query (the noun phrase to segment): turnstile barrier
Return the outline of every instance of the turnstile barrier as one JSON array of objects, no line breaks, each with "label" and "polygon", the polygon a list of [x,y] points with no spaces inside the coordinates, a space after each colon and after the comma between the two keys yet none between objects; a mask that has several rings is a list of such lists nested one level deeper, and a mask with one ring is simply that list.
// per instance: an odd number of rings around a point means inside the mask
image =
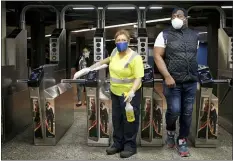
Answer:
[{"label": "turnstile barrier", "polygon": [[[110,99],[107,97],[103,97],[104,94],[102,92],[103,81],[102,81],[98,79],[99,71],[93,71],[89,72],[86,77],[86,79],[78,79],[74,80],[68,79],[63,79],[62,82],[70,83],[74,83],[81,84],[85,85],[86,90],[87,106],[87,144],[90,146],[109,146],[110,144],[110,139],[109,112],[111,107],[110,103]],[[107,81],[105,80],[105,82],[109,82]]]},{"label": "turnstile barrier", "polygon": [[217,97],[212,93],[213,89],[212,85],[215,84],[232,84],[232,80],[231,79],[221,80],[214,80],[210,72],[208,67],[204,66],[199,66],[199,82],[197,86],[197,89],[195,101],[192,116],[192,123],[190,136],[190,140],[195,146],[196,147],[217,147],[219,142],[218,137],[218,110],[219,102]]},{"label": "turnstile barrier", "polygon": [[191,130],[191,139],[195,146],[196,147],[216,147],[218,144],[218,115],[218,98],[213,94],[212,93],[212,88],[209,88],[199,87],[196,94],[196,101],[194,106],[192,127]]},{"label": "turnstile barrier", "polygon": [[56,84],[56,80],[53,79],[54,75],[54,69],[56,69],[57,65],[45,65],[33,70],[28,80],[18,80],[18,82],[23,82],[28,84],[32,109],[33,116],[33,120],[34,140],[33,138],[34,145],[56,145],[56,144],[70,127],[73,123],[74,118],[73,97],[73,90],[71,84],[62,83]]},{"label": "turnstile barrier", "polygon": [[159,94],[154,88],[154,83],[157,82],[162,82],[162,79],[154,79],[153,74],[153,70],[151,66],[147,65],[145,65],[144,70],[144,76],[142,80],[142,94],[141,115],[140,136],[140,145],[143,146],[162,146],[163,144],[163,134],[162,130],[163,124],[163,112],[162,106],[163,108],[163,102],[162,98]]}]

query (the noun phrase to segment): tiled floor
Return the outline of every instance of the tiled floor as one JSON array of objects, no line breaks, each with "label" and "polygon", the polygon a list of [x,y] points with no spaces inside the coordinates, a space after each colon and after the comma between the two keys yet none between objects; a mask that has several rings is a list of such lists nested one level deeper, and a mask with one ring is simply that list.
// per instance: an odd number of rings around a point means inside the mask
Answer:
[{"label": "tiled floor", "polygon": [[[9,159],[16,160],[47,160],[51,159],[68,160],[81,160],[85,159],[96,160],[103,159],[105,160],[120,159],[118,154],[111,156],[107,156],[105,152],[105,148],[93,147],[88,147],[86,143],[86,116],[85,108],[75,109],[75,119],[73,125],[67,132],[64,137],[60,140],[56,146],[36,146],[32,145],[32,128],[30,127],[22,134],[19,135],[14,139],[8,143],[2,146],[2,159],[4,160]],[[175,150],[167,149],[166,146],[160,147],[149,147],[151,148],[139,147],[138,149],[138,153],[129,159],[152,160],[216,160],[232,160],[232,135],[228,134],[223,128],[219,128],[219,138],[220,142],[218,148],[194,148],[191,144],[190,146],[191,156],[188,158],[180,158]]]}]

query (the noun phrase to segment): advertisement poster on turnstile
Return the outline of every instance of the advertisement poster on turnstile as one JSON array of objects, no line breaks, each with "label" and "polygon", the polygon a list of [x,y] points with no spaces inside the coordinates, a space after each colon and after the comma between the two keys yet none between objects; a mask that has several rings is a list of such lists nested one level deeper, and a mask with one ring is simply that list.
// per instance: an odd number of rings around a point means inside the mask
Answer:
[{"label": "advertisement poster on turnstile", "polygon": [[143,101],[142,112],[142,120],[141,125],[142,129],[141,134],[141,139],[148,142],[152,142],[152,139],[161,139],[162,137],[162,102],[158,100],[154,99],[153,98],[153,102],[151,97],[144,97]]},{"label": "advertisement poster on turnstile", "polygon": [[97,124],[98,126],[97,121],[97,110],[96,97],[94,96],[90,96],[92,97],[88,97],[88,139],[95,141],[98,141],[98,131]]},{"label": "advertisement poster on turnstile", "polygon": [[141,139],[148,142],[151,142],[152,140],[151,132],[152,128],[151,126],[152,126],[151,122],[152,122],[151,114],[152,98],[150,97],[144,97],[142,103],[141,113],[142,117],[141,122]]},{"label": "advertisement poster on turnstile", "polygon": [[109,100],[101,100],[100,98],[99,102],[100,106],[99,104],[100,110],[99,108],[100,116],[100,138],[109,138],[109,128],[108,130],[109,124],[109,106],[110,108]]},{"label": "advertisement poster on turnstile", "polygon": [[153,139],[157,139],[157,138],[161,139],[162,137],[162,101],[156,100],[154,100],[153,103],[153,113],[152,117],[153,115],[152,119]]},{"label": "advertisement poster on turnstile", "polygon": [[217,139],[217,127],[218,107],[218,100],[216,99],[211,99],[211,102],[209,97],[202,97],[201,100],[201,108],[199,112],[198,132],[198,138],[207,139]]},{"label": "advertisement poster on turnstile", "polygon": [[46,99],[45,107],[46,121],[45,119],[46,131],[46,137],[50,138],[54,138],[55,136],[55,117],[54,112],[55,114],[53,101],[47,100]]},{"label": "advertisement poster on turnstile", "polygon": [[33,122],[34,128],[33,126],[34,130],[34,137],[38,139],[42,139],[43,137],[41,125],[41,109],[39,107],[39,103],[38,98],[32,98],[33,112],[33,120],[34,124]]}]

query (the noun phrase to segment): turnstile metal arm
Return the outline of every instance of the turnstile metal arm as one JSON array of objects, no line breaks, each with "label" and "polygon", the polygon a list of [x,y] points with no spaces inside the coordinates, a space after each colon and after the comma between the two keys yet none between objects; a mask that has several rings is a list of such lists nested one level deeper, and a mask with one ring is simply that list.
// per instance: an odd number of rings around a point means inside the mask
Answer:
[{"label": "turnstile metal arm", "polygon": [[[86,80],[84,79],[63,79],[62,78],[61,83],[74,83],[81,84],[85,84]],[[163,82],[163,79],[154,79],[154,82]],[[110,83],[110,81],[111,80],[107,79],[103,81],[106,83]]]},{"label": "turnstile metal arm", "polygon": [[63,79],[62,78],[61,83],[74,83],[81,84],[85,84],[86,80],[84,79]]},{"label": "turnstile metal arm", "polygon": [[[154,82],[163,82],[163,79],[154,79]],[[110,83],[110,80],[108,79],[104,81],[106,82],[104,83]]]},{"label": "turnstile metal arm", "polygon": [[163,79],[154,79],[154,82],[163,82]]},{"label": "turnstile metal arm", "polygon": [[228,83],[230,85],[232,81],[231,79],[217,79],[212,81],[214,82],[212,83],[217,84],[224,84]]}]

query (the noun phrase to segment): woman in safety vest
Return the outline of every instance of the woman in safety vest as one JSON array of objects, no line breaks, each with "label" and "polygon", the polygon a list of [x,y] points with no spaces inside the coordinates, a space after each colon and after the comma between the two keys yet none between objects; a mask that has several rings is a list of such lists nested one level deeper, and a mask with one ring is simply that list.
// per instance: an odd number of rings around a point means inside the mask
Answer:
[{"label": "woman in safety vest", "polygon": [[[108,155],[112,155],[119,152],[122,158],[127,158],[133,155],[137,152],[136,139],[138,131],[139,125],[140,106],[141,100],[141,78],[144,77],[144,68],[142,59],[140,55],[128,47],[130,39],[129,32],[125,30],[121,30],[116,33],[115,38],[116,48],[114,49],[109,57],[95,64],[88,68],[84,69],[75,75],[74,78],[75,80],[81,72],[81,76],[82,75],[86,74],[95,68],[105,64],[109,64],[110,81],[110,85],[112,104],[112,111],[113,133],[113,138],[114,144],[107,149],[106,151]],[[126,101],[132,101],[130,102],[134,109],[135,121],[129,123],[126,118],[125,105],[126,107]]]}]

